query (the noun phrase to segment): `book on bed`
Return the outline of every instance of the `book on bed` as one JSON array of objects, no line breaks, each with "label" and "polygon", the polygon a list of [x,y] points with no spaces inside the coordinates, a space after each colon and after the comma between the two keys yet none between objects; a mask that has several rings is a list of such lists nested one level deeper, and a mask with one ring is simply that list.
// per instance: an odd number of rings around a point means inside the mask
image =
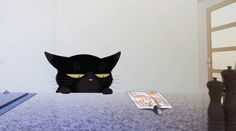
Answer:
[{"label": "book on bed", "polygon": [[155,91],[151,91],[147,92],[143,91],[136,92],[128,91],[127,93],[130,97],[131,99],[139,109],[154,109],[154,111],[158,114],[162,114],[162,110],[165,109],[173,108],[172,107],[169,103],[159,92]]}]

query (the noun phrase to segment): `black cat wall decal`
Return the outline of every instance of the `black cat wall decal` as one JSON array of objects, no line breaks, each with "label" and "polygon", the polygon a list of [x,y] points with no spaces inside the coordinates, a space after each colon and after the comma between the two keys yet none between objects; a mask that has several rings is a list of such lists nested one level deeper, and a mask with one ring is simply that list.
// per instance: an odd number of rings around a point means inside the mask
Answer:
[{"label": "black cat wall decal", "polygon": [[86,54],[77,55],[69,57],[60,56],[52,54],[45,52],[45,55],[47,59],[58,71],[57,75],[56,76],[56,81],[59,87],[58,88],[56,92],[59,93],[65,93],[90,92],[94,92],[106,94],[111,94],[113,93],[112,89],[109,88],[112,83],[113,79],[111,71],[115,66],[120,58],[121,52],[119,52],[113,55],[103,58],[99,58],[95,56]]}]

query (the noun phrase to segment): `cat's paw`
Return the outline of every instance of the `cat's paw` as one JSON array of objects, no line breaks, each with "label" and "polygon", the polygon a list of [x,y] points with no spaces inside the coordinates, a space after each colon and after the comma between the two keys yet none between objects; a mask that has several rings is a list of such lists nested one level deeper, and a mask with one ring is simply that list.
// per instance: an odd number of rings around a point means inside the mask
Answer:
[{"label": "cat's paw", "polygon": [[57,88],[59,89],[55,92],[65,94],[68,94],[72,91],[68,88],[64,87],[59,87],[61,88]]},{"label": "cat's paw", "polygon": [[108,94],[112,94],[113,93],[112,89],[108,88],[106,88],[102,90],[102,93],[106,95]]}]

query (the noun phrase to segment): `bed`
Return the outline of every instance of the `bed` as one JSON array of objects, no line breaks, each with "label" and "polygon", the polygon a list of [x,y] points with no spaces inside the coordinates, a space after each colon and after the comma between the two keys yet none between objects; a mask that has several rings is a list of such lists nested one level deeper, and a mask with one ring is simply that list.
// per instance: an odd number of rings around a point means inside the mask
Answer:
[{"label": "bed", "polygon": [[74,131],[72,130],[99,131],[203,131],[207,130],[207,116],[206,112],[209,100],[207,94],[175,93],[161,93],[169,102],[173,108],[171,109],[164,110],[162,115],[157,115],[151,110],[139,110],[126,93],[115,93],[111,95],[106,95],[95,93],[74,93],[70,94],[48,93],[38,93],[38,94],[4,114],[0,118],[0,131],[33,130],[47,131],[58,130],[67,130]]}]

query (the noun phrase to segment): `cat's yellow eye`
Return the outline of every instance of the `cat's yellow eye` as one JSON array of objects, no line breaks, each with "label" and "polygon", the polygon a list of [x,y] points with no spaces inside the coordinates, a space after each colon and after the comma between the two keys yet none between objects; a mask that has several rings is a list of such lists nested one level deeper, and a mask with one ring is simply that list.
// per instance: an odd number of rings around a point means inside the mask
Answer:
[{"label": "cat's yellow eye", "polygon": [[107,74],[94,74],[99,78],[105,78],[109,76],[111,74],[105,73]]},{"label": "cat's yellow eye", "polygon": [[65,74],[68,76],[72,78],[81,78],[86,74]]}]

